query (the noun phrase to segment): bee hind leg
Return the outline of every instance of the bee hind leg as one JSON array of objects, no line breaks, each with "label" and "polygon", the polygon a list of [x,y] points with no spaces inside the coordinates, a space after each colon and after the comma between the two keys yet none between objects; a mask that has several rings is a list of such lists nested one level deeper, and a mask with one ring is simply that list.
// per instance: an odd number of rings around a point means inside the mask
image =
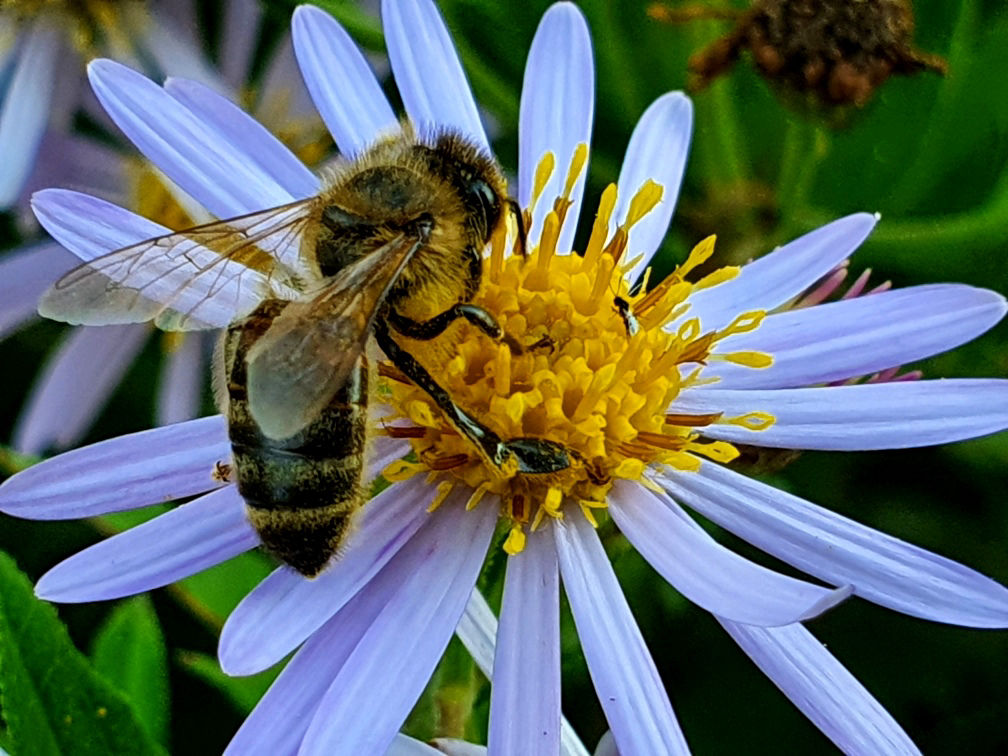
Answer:
[{"label": "bee hind leg", "polygon": [[493,340],[507,344],[513,353],[519,354],[545,346],[552,348],[552,339],[545,337],[528,346],[523,345],[510,335],[505,333],[491,313],[479,306],[460,302],[428,320],[418,321],[408,318],[390,309],[386,319],[396,331],[407,337],[420,340],[430,340],[444,332],[450,324],[459,319],[465,319]]}]

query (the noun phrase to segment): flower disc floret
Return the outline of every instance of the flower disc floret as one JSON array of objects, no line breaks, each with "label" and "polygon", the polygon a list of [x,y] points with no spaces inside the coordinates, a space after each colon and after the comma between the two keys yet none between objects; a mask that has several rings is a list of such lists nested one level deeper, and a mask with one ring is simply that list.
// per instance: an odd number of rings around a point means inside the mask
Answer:
[{"label": "flower disc floret", "polygon": [[[736,268],[722,268],[691,283],[685,277],[713,253],[714,237],[703,240],[673,274],[646,292],[631,293],[626,274],[634,262],[624,262],[629,228],[659,204],[663,189],[649,181],[633,197],[626,221],[607,233],[616,198],[615,185],[605,190],[585,255],[569,254],[555,246],[569,201],[566,194],[556,199],[546,216],[540,238],[522,255],[513,245],[513,238],[501,234],[492,240],[482,287],[472,302],[492,314],[506,336],[497,342],[461,320],[435,341],[401,341],[441,383],[456,403],[504,439],[535,438],[559,444],[567,451],[571,466],[553,473],[526,473],[487,462],[443,415],[425,391],[413,385],[390,364],[381,364],[389,403],[395,410],[384,429],[391,436],[410,439],[415,459],[394,463],[384,474],[394,481],[422,472],[437,484],[434,508],[459,484],[472,489],[471,508],[487,494],[499,495],[513,530],[505,548],[512,553],[523,548],[525,525],[535,529],[545,516],[563,517],[564,502],[575,502],[594,525],[593,509],[602,509],[615,479],[648,482],[643,473],[656,464],[687,471],[698,468],[696,453],[725,463],[739,454],[730,443],[700,439],[703,427],[723,419],[719,414],[671,415],[665,411],[683,389],[698,384],[704,364],[717,358],[759,367],[771,364],[770,356],[757,353],[717,354],[717,344],[724,337],[756,328],[765,316],[762,311],[743,314],[722,331],[705,331],[697,318],[687,318],[691,292],[734,278]],[[545,185],[553,161],[550,155],[541,162],[536,186]],[[755,428],[769,421],[756,413],[732,420]],[[584,155],[572,164],[565,191],[570,192]]]}]

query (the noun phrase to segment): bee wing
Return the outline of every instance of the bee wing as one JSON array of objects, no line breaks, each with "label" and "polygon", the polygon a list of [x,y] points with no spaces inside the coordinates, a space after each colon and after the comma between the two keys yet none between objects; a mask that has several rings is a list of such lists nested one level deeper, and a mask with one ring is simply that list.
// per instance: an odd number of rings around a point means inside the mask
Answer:
[{"label": "bee wing", "polygon": [[403,234],[341,270],[335,280],[310,299],[289,303],[247,354],[247,387],[250,412],[264,434],[275,439],[289,438],[319,415],[339,389],[345,385],[350,372],[364,348],[377,313],[394,281],[421,243],[416,237]]},{"label": "bee wing", "polygon": [[67,273],[44,294],[38,307],[41,315],[74,324],[99,325],[150,321],[164,330],[191,330],[222,327],[251,312],[266,297],[293,299],[319,276],[311,262],[303,256],[311,244],[303,244],[306,230],[317,211],[317,197],[235,218],[211,223],[113,251]]}]

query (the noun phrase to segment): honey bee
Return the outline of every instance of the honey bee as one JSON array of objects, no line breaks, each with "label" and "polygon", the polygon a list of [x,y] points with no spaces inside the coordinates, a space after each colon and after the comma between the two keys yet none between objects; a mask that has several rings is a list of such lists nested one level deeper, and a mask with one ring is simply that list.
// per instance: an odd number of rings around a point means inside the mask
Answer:
[{"label": "honey bee", "polygon": [[231,473],[265,549],[307,577],[316,576],[337,553],[363,500],[361,481],[367,432],[368,367],[365,348],[372,334],[388,360],[425,392],[491,469],[524,474],[552,473],[571,466],[566,448],[540,438],[503,439],[456,404],[428,371],[398,343],[394,333],[421,340],[434,339],[457,319],[465,319],[489,337],[513,345],[489,312],[471,303],[482,279],[483,249],[512,212],[525,239],[516,202],[507,198],[504,178],[497,163],[468,140],[451,131],[420,139],[408,126],[335,169],[318,195],[278,207],[172,234],[109,253],[68,273],[41,298],[40,314],[75,324],[93,325],[150,321],[164,330],[226,329],[219,350],[218,398],[228,422],[233,458]]}]

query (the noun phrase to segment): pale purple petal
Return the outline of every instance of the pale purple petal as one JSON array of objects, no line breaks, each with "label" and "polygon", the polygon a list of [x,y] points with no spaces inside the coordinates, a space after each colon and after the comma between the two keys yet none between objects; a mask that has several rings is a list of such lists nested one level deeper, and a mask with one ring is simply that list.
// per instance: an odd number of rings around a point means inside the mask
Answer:
[{"label": "pale purple petal", "polygon": [[198,82],[186,79],[170,78],[164,83],[164,89],[176,99],[217,130],[223,137],[242,150],[245,160],[255,166],[264,176],[268,176],[280,186],[293,198],[301,199],[317,194],[319,190],[319,179],[272,133],[230,100]]},{"label": "pale purple petal", "polygon": [[684,173],[692,134],[693,110],[691,101],[682,92],[672,92],[661,96],[644,112],[631,135],[619,176],[617,202],[610,223],[610,234],[614,231],[617,223],[624,223],[631,203],[636,193],[646,181],[652,180],[661,185],[663,192],[661,202],[629,230],[626,260],[641,256],[640,262],[628,272],[627,279],[631,284],[650,262],[665,235],[676,204]]},{"label": "pale purple petal", "polygon": [[[199,81],[223,94],[231,94],[231,86],[222,77],[219,70],[202,51],[202,46],[191,34],[187,34],[185,26],[180,24],[167,13],[158,10],[154,10],[141,26],[140,35],[145,53],[162,78],[168,76],[182,77]],[[143,66],[150,71],[151,65]]]},{"label": "pale purple petal", "polygon": [[[542,193],[539,212],[533,212],[533,226],[529,230],[529,243],[533,244],[538,240],[546,213],[555,198],[562,195],[573,155],[579,144],[590,144],[594,109],[594,65],[590,35],[583,13],[571,3],[556,3],[549,8],[541,20],[528,55],[520,104],[518,201],[524,207],[529,206],[537,165],[546,152],[553,152],[555,168]],[[573,203],[557,243],[557,251],[562,254],[570,251],[582,200],[587,165],[569,197]]]},{"label": "pale purple petal", "polygon": [[497,754],[521,754],[549,756],[560,751],[560,689],[559,576],[556,551],[551,534],[542,529],[528,535],[524,551],[508,558],[497,638],[497,651],[493,668],[489,720],[488,750]]},{"label": "pale purple petal", "polygon": [[5,253],[0,261],[0,339],[36,316],[37,302],[42,293],[75,264],[76,260],[58,244],[47,242]]},{"label": "pale purple petal", "polygon": [[[494,663],[496,637],[498,625],[497,620],[485,599],[478,589],[474,589],[456,629],[456,634],[471,655],[477,666],[489,680],[493,678],[492,668]],[[566,756],[588,756],[588,752],[566,718],[561,719],[560,753]]]},{"label": "pale purple petal", "polygon": [[258,42],[262,8],[259,0],[229,0],[224,4],[219,55],[219,66],[221,74],[234,90],[238,91],[248,84],[253,64],[253,57]]},{"label": "pale purple petal", "polygon": [[[453,633],[481,569],[497,518],[497,504],[489,501],[469,513],[462,512],[461,502],[445,502],[400,552],[394,564],[398,582],[375,619],[340,670],[321,701],[300,749],[302,754],[330,754],[337,750],[347,753],[383,753],[426,685]],[[361,717],[359,711],[369,712],[368,717]],[[356,706],[348,707],[346,701],[354,701]]]},{"label": "pale purple petal", "polygon": [[205,377],[205,344],[201,334],[189,333],[181,336],[181,342],[164,357],[157,397],[157,425],[169,425],[191,419],[199,414]]},{"label": "pale purple petal", "polygon": [[476,104],[448,32],[436,7],[431,0],[382,0],[381,8],[383,25],[390,62],[405,109],[411,120],[422,134],[435,129],[450,128],[473,140],[488,151],[489,144],[477,111]]},{"label": "pale purple petal", "polygon": [[780,574],[743,558],[715,541],[672,501],[663,502],[652,492],[640,485],[624,483],[615,487],[610,496],[609,511],[620,530],[645,559],[679,592],[702,608],[716,615],[760,626],[777,626],[814,617],[848,597],[850,588],[831,590]]},{"label": "pale purple petal", "polygon": [[13,446],[23,453],[37,455],[51,448],[63,448],[76,444],[91,426],[150,335],[150,328],[144,325],[114,325],[73,329],[60,346],[48,359],[41,375],[28,398],[13,432]]},{"label": "pale purple petal", "polygon": [[10,515],[31,519],[75,519],[142,507],[204,492],[221,485],[211,477],[215,462],[229,460],[231,454],[224,419],[218,415],[175,425],[122,436],[71,451],[41,462],[9,478],[0,485],[0,509]]},{"label": "pale purple petal", "polygon": [[56,240],[83,260],[88,261],[114,250],[155,237],[171,233],[169,229],[104,200],[74,191],[58,189],[46,189],[35,194],[32,198],[32,207],[40,223]]},{"label": "pale purple petal", "polygon": [[61,132],[50,129],[44,137],[31,175],[23,190],[24,198],[29,199],[34,193],[57,185],[61,188],[83,191],[120,204],[130,202],[132,198],[131,171],[135,170],[136,156],[131,158],[115,147],[97,139],[72,132]]},{"label": "pale purple petal", "polygon": [[832,585],[852,585],[855,594],[894,610],[925,619],[974,627],[1008,627],[1008,588],[963,565],[867,527],[804,500],[704,460],[699,472],[676,473],[658,479],[673,497],[762,550]]},{"label": "pale purple petal", "polygon": [[39,580],[36,586],[36,595],[49,601],[72,603],[112,599],[147,591],[175,582],[234,557],[257,546],[260,539],[246,518],[244,502],[234,486],[229,486],[187,503],[131,529],[99,542],[56,565]]},{"label": "pale purple petal", "polygon": [[345,155],[354,156],[372,144],[379,135],[398,128],[398,122],[370,66],[352,39],[338,22],[319,8],[303,4],[295,10],[292,23],[294,49],[308,90],[340,151]]},{"label": "pale purple petal", "polygon": [[30,172],[49,117],[50,105],[55,84],[57,60],[61,48],[58,28],[43,14],[34,22],[27,25],[27,29],[18,32],[19,39],[14,43],[20,46],[0,107],[0,153],[3,157],[3,168],[0,172],[0,208],[9,206],[18,199],[23,184]]},{"label": "pale purple petal", "polygon": [[[276,46],[275,50],[260,78],[259,94],[253,112],[256,118],[269,125],[295,120],[310,124],[323,125],[319,110],[314,103],[305,83],[297,59],[292,39],[292,35],[289,31]],[[359,83],[346,81],[347,86]]]},{"label": "pale purple petal", "polygon": [[877,216],[866,213],[858,213],[836,220],[799,238],[744,266],[736,278],[714,287],[699,291],[690,297],[691,307],[684,318],[698,317],[705,331],[724,328],[740,313],[758,309],[771,310],[790,301],[830,272],[851,255],[870,233],[878,220]]},{"label": "pale purple petal", "polygon": [[142,153],[183,190],[217,217],[228,218],[291,202],[296,198],[247,157],[261,142],[234,142],[210,121],[192,111],[159,86],[134,70],[109,60],[100,59],[89,63],[88,70],[93,89],[111,117]]},{"label": "pale purple petal", "polygon": [[578,512],[552,523],[563,582],[579,638],[598,698],[621,751],[628,754],[685,754],[689,751],[663,685],[600,541],[592,527]]},{"label": "pale purple petal", "polygon": [[[402,458],[412,450],[410,444],[401,439],[394,439],[383,436],[377,436],[369,440],[370,451],[365,458],[365,478],[372,479],[382,473],[387,466],[393,462]],[[376,427],[373,423],[370,427]]]},{"label": "pale purple petal", "polygon": [[995,379],[942,379],[791,389],[751,390],[694,390],[680,394],[670,411],[692,413],[723,412],[726,417],[738,417],[754,410],[774,415],[775,422],[765,430],[755,431],[739,425],[714,424],[704,429],[704,436],[747,444],[795,449],[838,450],[863,450],[917,447],[951,442],[990,434],[1008,427],[1008,381]]},{"label": "pale purple petal", "polygon": [[713,363],[703,377],[720,377],[718,388],[767,388],[792,387],[839,380],[868,374],[940,353],[971,340],[997,323],[1006,313],[1005,299],[995,292],[958,284],[936,284],[903,288],[771,315],[754,331],[728,337],[718,344],[717,351],[727,352],[753,350],[769,353],[775,360],[769,368],[754,369],[731,364]]},{"label": "pale purple petal", "polygon": [[615,739],[612,734],[611,730],[607,730],[602,736],[598,742],[593,756],[620,756],[619,752],[616,745]]},{"label": "pale purple petal", "polygon": [[799,624],[776,628],[757,628],[721,620],[722,625],[745,652],[793,703],[843,752],[849,754],[920,754],[918,749],[891,716],[809,631]]},{"label": "pale purple petal", "polygon": [[275,664],[306,639],[338,611],[387,564],[428,518],[426,507],[432,496],[430,489],[419,476],[404,483],[391,486],[367,504],[341,555],[317,578],[309,581],[289,567],[280,567],[248,594],[232,612],[221,631],[219,653],[221,667],[230,675],[251,675]]}]

